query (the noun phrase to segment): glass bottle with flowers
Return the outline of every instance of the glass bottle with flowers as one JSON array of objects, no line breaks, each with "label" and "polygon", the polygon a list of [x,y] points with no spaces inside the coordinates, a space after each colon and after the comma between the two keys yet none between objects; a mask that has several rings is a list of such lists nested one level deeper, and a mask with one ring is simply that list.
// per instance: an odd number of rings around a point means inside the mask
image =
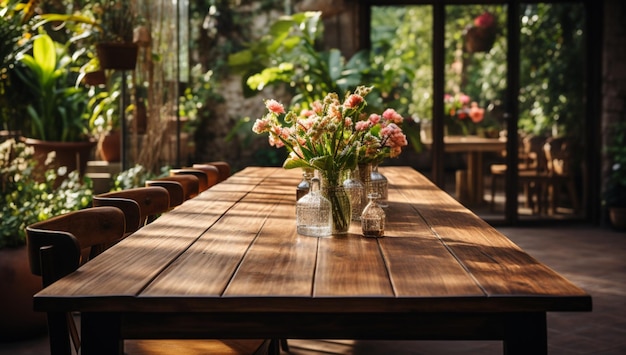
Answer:
[{"label": "glass bottle with flowers", "polygon": [[395,158],[399,156],[403,147],[408,144],[406,137],[399,125],[403,122],[403,117],[393,109],[389,108],[383,112],[382,116],[378,114],[372,114],[365,120],[360,121],[356,123],[356,130],[364,132],[361,136],[361,140],[358,157],[359,170],[361,174],[361,179],[365,186],[364,197],[371,193],[376,193],[379,195],[378,204],[383,207],[387,207],[388,186],[388,182],[385,176],[378,172],[378,165],[383,162],[385,158]]},{"label": "glass bottle with flowers", "polygon": [[333,222],[332,234],[347,233],[351,219],[350,202],[343,186],[343,177],[346,170],[355,168],[362,148],[373,138],[372,133],[376,131],[363,111],[367,104],[364,97],[371,91],[372,87],[358,86],[353,93],[348,92],[342,101],[337,93],[328,93],[323,100],[305,104],[303,108],[299,108],[286,112],[283,105],[275,100],[264,101],[269,112],[256,121],[252,129],[257,134],[268,133],[270,145],[279,148],[285,146],[290,154],[282,166],[287,169],[298,168],[311,168],[317,171],[322,183],[321,191],[331,203],[331,211]]}]

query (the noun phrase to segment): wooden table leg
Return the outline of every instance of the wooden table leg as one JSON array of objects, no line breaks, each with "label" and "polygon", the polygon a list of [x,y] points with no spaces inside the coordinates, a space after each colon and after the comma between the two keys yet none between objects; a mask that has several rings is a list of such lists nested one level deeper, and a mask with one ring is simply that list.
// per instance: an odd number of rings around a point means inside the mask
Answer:
[{"label": "wooden table leg", "polygon": [[483,203],[484,198],[483,194],[484,188],[483,184],[482,157],[481,152],[468,152],[467,173],[467,184],[468,190],[469,204],[474,205],[479,205]]},{"label": "wooden table leg", "polygon": [[81,313],[81,355],[90,355],[123,354],[123,341],[121,338],[120,323],[120,319],[119,315],[108,313]]},{"label": "wooden table leg", "polygon": [[518,313],[508,315],[505,328],[504,351],[504,355],[521,355],[526,354],[543,355],[547,355],[547,334],[546,313],[538,312],[540,313]]}]

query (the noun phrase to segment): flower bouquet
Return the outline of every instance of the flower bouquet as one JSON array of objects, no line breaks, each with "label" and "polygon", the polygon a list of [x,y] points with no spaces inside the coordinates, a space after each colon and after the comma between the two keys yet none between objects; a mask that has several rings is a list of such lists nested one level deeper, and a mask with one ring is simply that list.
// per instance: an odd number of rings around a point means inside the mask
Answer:
[{"label": "flower bouquet", "polygon": [[454,95],[445,94],[444,98],[444,111],[447,118],[446,125],[450,134],[454,134],[469,135],[475,133],[475,129],[478,124],[483,121],[484,115],[484,108],[479,107],[476,101],[470,103],[471,100],[469,96],[462,93]]},{"label": "flower bouquet", "polygon": [[[294,110],[286,112],[282,104],[272,99],[264,102],[269,112],[255,122],[253,129],[256,134],[268,133],[270,145],[277,147],[286,147],[290,154],[282,166],[287,169],[296,168],[310,168],[318,171],[322,182],[322,191],[331,202],[333,218],[333,233],[347,233],[351,217],[348,200],[346,211],[345,191],[341,194],[344,172],[349,169],[354,169],[360,160],[382,159],[386,156],[398,156],[402,145],[407,145],[406,138],[396,123],[401,121],[401,117],[392,109],[386,110],[382,116],[375,114],[369,115],[363,111],[367,105],[364,97],[371,91],[372,87],[358,86],[353,93],[348,92],[342,101],[337,93],[328,93],[322,101],[315,101],[303,107],[298,107]],[[336,195],[328,191],[340,191]]]}]

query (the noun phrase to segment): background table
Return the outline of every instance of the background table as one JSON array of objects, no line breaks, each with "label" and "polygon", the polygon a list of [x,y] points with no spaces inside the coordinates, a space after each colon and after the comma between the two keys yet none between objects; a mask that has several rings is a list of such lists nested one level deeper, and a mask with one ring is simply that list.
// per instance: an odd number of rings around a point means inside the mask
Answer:
[{"label": "background table", "polygon": [[295,189],[302,171],[276,168],[248,168],[187,201],[109,249],[71,274],[34,296],[34,306],[39,311],[80,311],[82,315],[83,354],[112,354],[119,350],[120,338],[314,338],[357,339],[502,339],[507,354],[545,354],[547,350],[546,311],[591,311],[591,297],[566,279],[533,258],[410,167],[387,167],[382,170],[390,182],[387,228],[384,238],[373,239],[361,237],[359,225],[354,223],[347,235],[319,238],[300,236],[295,231]]},{"label": "background table", "polygon": [[[457,197],[460,201],[469,206],[482,204],[484,201],[484,175],[483,154],[486,152],[503,152],[506,148],[506,139],[498,138],[489,138],[474,136],[444,136],[444,151],[447,153],[465,153],[467,157],[467,171],[457,174]],[[429,148],[432,146],[432,141],[426,140],[422,143]]]}]

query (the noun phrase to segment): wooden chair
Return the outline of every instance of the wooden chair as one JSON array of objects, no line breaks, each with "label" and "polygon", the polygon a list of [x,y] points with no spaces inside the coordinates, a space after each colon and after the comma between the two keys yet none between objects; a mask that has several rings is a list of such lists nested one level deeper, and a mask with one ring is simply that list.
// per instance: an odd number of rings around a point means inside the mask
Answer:
[{"label": "wooden chair", "polygon": [[218,168],[219,172],[219,182],[223,181],[230,177],[232,169],[229,163],[225,161],[213,161],[209,162],[203,163],[204,164],[212,165]]},{"label": "wooden chair", "polygon": [[[125,231],[125,217],[122,211],[115,207],[103,206],[72,212],[27,226],[27,242],[31,272],[42,277],[44,288],[57,280],[77,270],[79,266],[89,260],[81,259],[82,249],[91,249],[90,259],[98,255],[107,245],[111,245],[123,238]],[[249,354],[259,355],[269,353],[270,340],[124,340],[125,354],[132,355],[185,354],[193,355],[198,354]],[[47,312],[51,355],[72,354],[72,343],[76,355],[80,350],[80,339],[73,315],[62,312]]]},{"label": "wooden chair", "polygon": [[[543,149],[545,141],[543,137],[535,135],[529,135],[519,139],[520,143],[518,169],[518,182],[523,188],[526,206],[530,208],[535,212],[539,212],[543,207],[543,197],[544,185],[547,174],[546,169],[546,161]],[[506,164],[492,164],[490,167],[491,181],[491,210],[495,210],[495,192],[497,188],[497,181],[504,178],[507,170]]]},{"label": "wooden chair", "polygon": [[[51,218],[45,221],[32,224],[26,227],[28,253],[31,272],[35,275],[42,276],[43,287],[47,287],[57,280],[74,271],[85,261],[83,256],[88,255],[90,259],[98,255],[109,245],[113,244],[123,238],[125,230],[125,217],[122,211],[115,207],[95,207],[69,213]],[[48,312],[47,316],[50,344],[50,351],[51,355],[64,354],[71,354],[71,338],[74,350],[78,353],[80,346],[79,334],[72,315],[64,312]]]},{"label": "wooden chair", "polygon": [[578,213],[580,209],[580,204],[576,190],[575,175],[573,160],[575,153],[575,142],[569,138],[563,137],[549,139],[543,147],[547,163],[548,180],[547,178],[547,196],[549,203],[549,213],[554,214],[559,204],[560,193],[563,188],[566,190],[572,207],[575,213]]},{"label": "wooden chair", "polygon": [[206,172],[202,170],[198,169],[190,168],[181,168],[179,169],[170,169],[170,176],[181,175],[192,175],[198,177],[199,187],[199,193],[203,192],[209,188],[209,178]]},{"label": "wooden chair", "polygon": [[[146,186],[160,186],[166,188],[170,194],[170,207],[174,207],[189,199],[190,199],[198,195],[199,191],[199,181],[196,176],[188,174],[179,174],[177,175],[161,177],[149,180],[146,181]],[[181,199],[179,185],[182,192],[182,202]]]},{"label": "wooden chair", "polygon": [[196,169],[204,171],[207,175],[208,179],[208,186],[209,188],[220,182],[220,175],[219,171],[217,167],[209,164],[195,164],[190,168],[192,169]]},{"label": "wooden chair", "polygon": [[168,189],[157,186],[151,187],[142,187],[110,192],[93,196],[93,206],[113,206],[121,209],[126,217],[126,234],[132,233],[157,218],[161,214],[169,210],[170,206]]}]

